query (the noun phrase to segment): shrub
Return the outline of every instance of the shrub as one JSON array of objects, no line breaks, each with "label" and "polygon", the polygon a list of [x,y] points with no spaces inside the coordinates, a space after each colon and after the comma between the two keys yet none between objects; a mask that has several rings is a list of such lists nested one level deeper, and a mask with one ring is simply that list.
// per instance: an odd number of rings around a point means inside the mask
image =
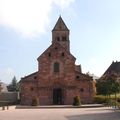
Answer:
[{"label": "shrub", "polygon": [[32,104],[30,105],[34,106],[38,106],[39,104],[39,99],[36,97],[32,99]]},{"label": "shrub", "polygon": [[117,102],[120,102],[120,98],[117,98]]},{"label": "shrub", "polygon": [[108,98],[107,100],[105,96],[102,96],[98,95],[100,96],[95,96],[94,99],[94,103],[100,104],[107,103],[108,102]]},{"label": "shrub", "polygon": [[80,98],[79,96],[75,96],[73,100],[73,104],[74,106],[78,106],[81,105]]},{"label": "shrub", "polygon": [[118,109],[120,109],[120,103],[118,101],[117,104]]}]

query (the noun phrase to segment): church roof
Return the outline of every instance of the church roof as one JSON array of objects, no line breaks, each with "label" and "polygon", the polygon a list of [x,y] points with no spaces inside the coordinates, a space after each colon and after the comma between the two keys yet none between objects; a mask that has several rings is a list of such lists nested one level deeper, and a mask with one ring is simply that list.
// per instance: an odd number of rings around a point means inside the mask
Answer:
[{"label": "church roof", "polygon": [[76,60],[76,59],[69,51],[68,53],[66,50],[62,45],[58,43],[57,42],[55,46],[53,45],[55,44],[51,44],[41,55],[37,58],[38,62],[39,60],[45,53],[49,52],[50,49],[54,49],[55,47],[56,45],[57,47],[60,46],[58,47],[62,49],[65,50],[65,52],[67,52],[67,55],[68,54],[72,56],[72,58]]},{"label": "church roof", "polygon": [[[38,73],[38,72],[39,71],[35,72],[26,76],[22,78],[21,79],[19,82],[19,83],[24,82],[33,82],[37,79],[34,78],[37,77]],[[35,79],[27,79],[31,77],[32,77]]]},{"label": "church roof", "polygon": [[60,30],[65,31],[69,31],[69,30],[63,20],[61,16],[60,16],[54,27],[52,31],[62,31]]},{"label": "church roof", "polygon": [[120,62],[119,62],[115,61],[117,62],[112,62],[112,63],[108,68],[103,75],[111,73],[115,73],[120,74]]}]

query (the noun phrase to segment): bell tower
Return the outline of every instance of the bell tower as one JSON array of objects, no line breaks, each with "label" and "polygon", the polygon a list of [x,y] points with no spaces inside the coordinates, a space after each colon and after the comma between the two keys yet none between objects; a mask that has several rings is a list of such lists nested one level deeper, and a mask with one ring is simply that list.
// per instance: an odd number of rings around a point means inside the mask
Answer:
[{"label": "bell tower", "polygon": [[60,16],[57,22],[52,31],[52,44],[54,44],[58,43],[62,45],[69,53],[70,51],[70,46],[69,43],[70,45],[69,40],[69,30],[65,24],[62,18],[60,17],[62,16]]}]

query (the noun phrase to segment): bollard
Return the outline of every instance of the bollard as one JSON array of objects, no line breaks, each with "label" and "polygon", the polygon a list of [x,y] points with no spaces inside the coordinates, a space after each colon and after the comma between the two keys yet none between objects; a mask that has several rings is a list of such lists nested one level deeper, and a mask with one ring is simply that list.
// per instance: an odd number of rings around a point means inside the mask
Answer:
[{"label": "bollard", "polygon": [[5,106],[2,106],[2,110],[5,110]]},{"label": "bollard", "polygon": [[7,106],[7,110],[9,110],[9,106]]}]

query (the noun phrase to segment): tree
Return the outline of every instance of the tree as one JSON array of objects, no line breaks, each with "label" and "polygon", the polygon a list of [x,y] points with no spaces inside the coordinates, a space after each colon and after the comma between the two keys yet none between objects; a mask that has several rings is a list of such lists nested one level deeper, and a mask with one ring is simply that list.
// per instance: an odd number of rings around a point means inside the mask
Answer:
[{"label": "tree", "polygon": [[117,94],[120,90],[120,83],[119,83],[116,81],[117,82],[113,81],[112,86],[112,93],[115,94],[115,107],[116,109],[117,98]]},{"label": "tree", "polygon": [[96,85],[97,89],[97,94],[105,95],[105,96],[109,94],[110,92],[110,85],[108,81],[98,81]]},{"label": "tree", "polygon": [[[96,88],[97,86],[97,93],[100,94],[109,96],[109,100],[110,99],[110,95],[113,94],[115,94],[115,104],[117,100],[117,94],[120,90],[120,84],[118,80],[117,82],[117,75],[114,73],[110,73],[112,74],[108,74],[104,76],[100,79],[99,80],[97,83]],[[116,103],[115,106],[116,108]]]},{"label": "tree", "polygon": [[111,93],[114,94],[115,94],[115,102],[117,99],[117,95],[116,97],[117,94],[120,90],[120,84],[118,80],[117,82],[117,74],[113,73],[109,75],[107,79],[110,81],[111,81]]},{"label": "tree", "polygon": [[10,84],[9,83],[8,90],[13,92],[18,91],[19,91],[19,83],[17,81],[16,77],[14,76],[11,83]]},{"label": "tree", "polygon": [[0,85],[0,94],[2,90],[3,89],[1,85],[1,82]]}]

